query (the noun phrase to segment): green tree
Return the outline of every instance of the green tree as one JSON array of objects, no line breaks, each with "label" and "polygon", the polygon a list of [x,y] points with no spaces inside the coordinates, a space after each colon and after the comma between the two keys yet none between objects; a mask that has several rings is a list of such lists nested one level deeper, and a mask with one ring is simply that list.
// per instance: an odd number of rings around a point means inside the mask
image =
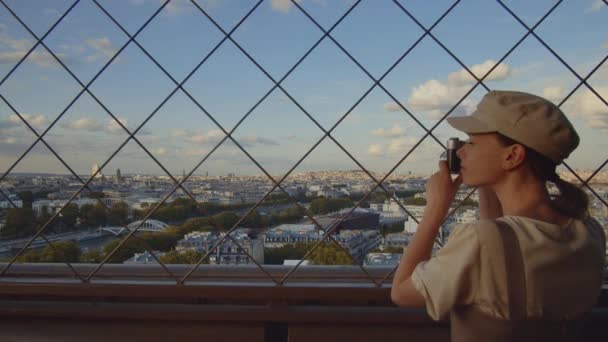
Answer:
[{"label": "green tree", "polygon": [[403,203],[406,205],[423,206],[427,205],[426,204],[426,199],[421,197],[415,198],[417,197],[411,197],[403,199]]},{"label": "green tree", "polygon": [[377,249],[373,252],[385,253],[402,254],[403,252],[403,247],[387,246],[382,250],[378,249]]},{"label": "green tree", "polygon": [[79,209],[77,205],[72,203],[70,203],[62,210],[60,214],[61,216],[61,220],[66,226],[71,228],[75,226],[77,219],[79,215]]},{"label": "green tree", "polygon": [[462,202],[462,206],[471,206],[476,207],[478,206],[478,202],[475,201],[470,198],[468,198]]},{"label": "green tree", "polygon": [[312,264],[319,265],[352,265],[353,261],[352,257],[341,248],[334,243],[322,243],[308,258]]},{"label": "green tree", "polygon": [[87,210],[87,215],[86,219],[89,224],[97,226],[107,224],[108,218],[106,213],[106,209],[104,205],[100,203],[96,203],[88,212]]},{"label": "green tree", "polygon": [[229,229],[235,225],[239,218],[235,213],[231,212],[222,212],[222,213],[214,215],[211,220],[211,224],[220,230],[224,231]]},{"label": "green tree", "polygon": [[382,203],[391,196],[383,191],[374,191],[368,198],[371,203]]},{"label": "green tree", "polygon": [[241,223],[241,225],[247,227],[258,228],[267,227],[268,225],[268,221],[256,210],[255,210],[250,213],[244,219]]},{"label": "green tree", "polygon": [[[135,237],[132,237],[124,243],[108,260],[109,263],[122,263],[132,257],[136,253],[141,253],[146,250],[146,246],[144,242],[140,240]],[[107,244],[103,247],[104,255],[107,256],[121,243],[121,240],[113,240]]]},{"label": "green tree", "polygon": [[394,223],[386,227],[383,227],[382,232],[383,235],[386,236],[386,234],[392,233],[396,233],[403,232],[404,228],[404,226],[403,222],[398,222],[400,223]]},{"label": "green tree", "polygon": [[80,262],[83,263],[99,263],[103,260],[104,256],[102,252],[100,250],[96,249],[92,249],[80,255]]},{"label": "green tree", "polygon": [[0,238],[6,239],[11,238],[16,238],[30,236],[36,232],[36,221],[34,213],[31,208],[10,208],[7,212],[5,226],[0,231]]},{"label": "green tree", "polygon": [[32,203],[34,199],[33,194],[31,191],[22,191],[17,194],[18,197],[22,200],[24,209],[25,208],[30,208],[32,207]]},{"label": "green tree", "polygon": [[40,262],[57,263],[64,262],[75,263],[79,261],[81,252],[79,247],[75,241],[69,240],[67,241],[61,241],[55,242],[51,245],[47,245],[42,252],[40,256]]},{"label": "green tree", "polygon": [[298,260],[303,258],[306,253],[308,249],[312,248],[312,244],[305,244],[300,243],[296,244],[288,244],[278,248],[264,248],[264,263],[269,264],[282,265],[286,259]]},{"label": "green tree", "polygon": [[352,207],[355,203],[349,198],[343,198],[333,199],[323,198],[319,198],[312,201],[309,209],[314,215],[320,214],[324,214],[337,211],[345,208]]},{"label": "green tree", "polygon": [[172,232],[147,232],[140,235],[139,236],[140,239],[146,242],[147,246],[149,246],[149,249],[163,251],[169,251],[176,246],[177,242],[184,236],[180,236]]},{"label": "green tree", "polygon": [[128,205],[124,202],[119,202],[114,204],[110,210],[109,209],[108,221],[110,225],[115,225],[115,226],[127,224],[128,222],[128,209],[129,211]]},{"label": "green tree", "polygon": [[21,254],[16,260],[17,263],[36,263],[40,262],[41,256],[41,252],[40,252],[36,250],[28,250]]},{"label": "green tree", "polygon": [[[173,250],[158,258],[165,264],[194,264],[198,263],[203,256],[203,254],[193,250],[188,250],[180,252],[181,251]],[[206,264],[208,260],[204,260],[202,263]]]}]

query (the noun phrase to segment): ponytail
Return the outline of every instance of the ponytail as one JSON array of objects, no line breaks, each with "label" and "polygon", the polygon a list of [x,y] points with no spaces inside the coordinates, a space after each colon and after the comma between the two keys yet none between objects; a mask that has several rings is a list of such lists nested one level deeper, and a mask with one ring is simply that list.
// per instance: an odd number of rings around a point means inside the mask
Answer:
[{"label": "ponytail", "polygon": [[[539,180],[555,184],[559,191],[558,195],[550,194],[552,204],[557,211],[566,216],[578,219],[584,219],[588,214],[589,199],[586,193],[579,187],[571,183],[560,178],[556,171],[557,164],[547,157],[524,145],[526,152],[526,160],[532,171]],[[498,139],[505,147],[514,144],[521,144],[514,140],[497,132]]]},{"label": "ponytail", "polygon": [[551,195],[553,205],[559,212],[567,216],[579,219],[583,219],[588,213],[588,208],[589,200],[587,194],[579,187],[569,182],[562,179],[554,172],[547,180],[555,184],[559,191],[559,195]]}]

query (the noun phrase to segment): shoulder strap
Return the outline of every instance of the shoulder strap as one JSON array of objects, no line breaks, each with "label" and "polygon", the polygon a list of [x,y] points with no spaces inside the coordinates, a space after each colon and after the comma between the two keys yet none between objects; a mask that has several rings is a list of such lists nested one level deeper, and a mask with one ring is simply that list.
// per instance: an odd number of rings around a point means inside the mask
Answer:
[{"label": "shoulder strap", "polygon": [[499,232],[501,236],[504,251],[505,267],[507,281],[508,301],[510,315],[511,320],[518,321],[525,320],[527,316],[526,286],[525,273],[523,258],[518,239],[513,230],[507,223],[499,220],[495,220]]}]

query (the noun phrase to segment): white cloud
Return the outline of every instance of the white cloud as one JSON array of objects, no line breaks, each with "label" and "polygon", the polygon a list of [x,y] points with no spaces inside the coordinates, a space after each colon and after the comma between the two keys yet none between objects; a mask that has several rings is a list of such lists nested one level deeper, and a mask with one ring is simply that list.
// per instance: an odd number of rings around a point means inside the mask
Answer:
[{"label": "white cloud", "polygon": [[[470,88],[467,86],[457,86],[444,84],[437,80],[432,79],[419,86],[413,88],[407,101],[406,106],[408,109],[425,113],[431,119],[439,119],[461,99]],[[466,99],[459,106],[472,107],[470,100]]]},{"label": "white cloud", "polygon": [[383,128],[378,128],[371,131],[371,134],[375,136],[385,137],[389,137],[389,138],[401,136],[405,134],[405,129],[404,129],[397,124],[392,127],[387,129]]},{"label": "white cloud", "polygon": [[[45,129],[48,125],[48,118],[44,115],[21,114],[22,117],[32,126],[39,129]],[[25,125],[21,119],[15,114],[9,116],[7,120],[0,125],[10,127]]]},{"label": "white cloud", "polygon": [[368,151],[369,154],[375,156],[383,156],[384,154],[384,149],[382,145],[380,144],[373,144],[369,146]]},{"label": "white cloud", "polygon": [[601,0],[594,0],[592,4],[585,10],[586,13],[595,12],[599,11],[600,10],[606,6],[606,4]]},{"label": "white cloud", "polygon": [[235,139],[240,143],[245,146],[263,145],[270,146],[277,146],[280,144],[279,143],[271,139],[266,138],[257,136],[246,136]]},{"label": "white cloud", "polygon": [[542,96],[549,100],[553,102],[557,102],[563,98],[563,88],[560,86],[551,86],[544,88],[542,91]]},{"label": "white cloud", "polygon": [[211,130],[207,132],[199,133],[194,132],[189,130],[178,130],[174,132],[173,136],[184,138],[194,143],[211,143],[220,141],[225,135],[220,129],[214,129],[216,130]]},{"label": "white cloud", "polygon": [[158,148],[153,151],[153,153],[154,155],[159,156],[164,156],[168,154],[168,150],[164,148]]},{"label": "white cloud", "polygon": [[418,141],[416,138],[406,137],[399,137],[401,138],[397,138],[390,141],[387,146],[387,150],[391,153],[405,153],[409,151],[417,142]]},{"label": "white cloud", "polygon": [[[25,62],[34,64],[40,66],[44,67],[48,67],[57,66],[58,64],[54,57],[48,53],[39,51],[34,51],[26,58]],[[22,59],[26,55],[27,51],[13,51],[9,52],[0,52],[0,64],[12,63],[16,63]],[[66,61],[66,55],[61,53],[55,53],[55,55],[63,61]]]},{"label": "white cloud", "polygon": [[87,45],[95,51],[95,53],[86,57],[86,62],[93,62],[103,57],[110,58],[115,54],[118,50],[113,44],[111,40],[105,37],[101,38],[95,39],[88,39],[85,41],[86,45]]},{"label": "white cloud", "polygon": [[14,137],[2,137],[4,138],[0,138],[0,144],[5,144],[12,145],[17,143],[17,139]]},{"label": "white cloud", "polygon": [[[0,45],[7,47],[10,51],[6,51],[0,52],[0,64],[12,63],[16,63],[22,59],[33,45],[33,42],[27,39],[16,39],[3,32],[0,32]],[[25,61],[27,63],[32,63],[36,65],[46,67],[57,66],[58,64],[54,57],[44,50],[37,50],[31,52]],[[69,62],[69,61],[66,55],[62,53],[55,53],[56,56],[65,62]]]},{"label": "white cloud", "polygon": [[394,112],[402,110],[398,103],[392,102],[388,102],[383,105],[383,108],[385,111]]},{"label": "white cloud", "polygon": [[602,116],[604,117],[597,116],[599,117],[594,117],[588,120],[586,125],[590,128],[600,129],[604,130],[608,130],[608,116]]},{"label": "white cloud", "polygon": [[[293,5],[291,0],[271,0],[271,6],[273,10],[284,13],[288,13],[291,9]],[[300,3],[302,1],[300,0],[296,0],[296,2]]]},{"label": "white cloud", "polygon": [[[445,83],[436,79],[431,79],[417,86],[413,87],[407,100],[402,104],[409,110],[425,113],[429,119],[435,120],[440,118],[452,108],[470,89],[475,80],[464,68],[458,71],[448,74],[448,79]],[[511,67],[501,62],[484,80],[489,81],[494,81],[503,80],[515,74]],[[474,74],[480,78],[484,76],[497,62],[488,60],[482,63],[474,65],[469,68]],[[464,99],[452,113],[457,115],[472,111],[474,107],[474,103],[468,99]],[[393,112],[401,110],[399,104],[394,102],[384,103],[384,110]]]},{"label": "white cloud", "polygon": [[[588,89],[575,93],[564,105],[564,110],[568,116],[579,117],[584,120],[587,127],[591,128],[608,129],[608,107],[593,93]],[[603,99],[608,101],[608,87],[595,87],[595,91],[602,96]]]},{"label": "white cloud", "polygon": [[383,156],[387,154],[404,154],[408,152],[417,142],[417,138],[407,137],[402,137],[390,140],[387,144],[373,144],[369,146],[367,151],[369,155],[378,156]]},{"label": "white cloud", "polygon": [[17,39],[13,38],[4,32],[0,32],[0,45],[3,45],[13,50],[28,50],[33,46],[33,42],[31,40],[25,39]]},{"label": "white cloud", "polygon": [[[464,68],[459,71],[450,73],[448,76],[448,83],[452,85],[460,85],[471,84],[476,82],[475,78]],[[512,69],[504,63],[500,63],[483,81],[497,81],[506,79],[513,74]],[[496,64],[496,61],[488,60],[484,62],[472,66],[468,69],[480,79]]]},{"label": "white cloud", "polygon": [[90,118],[81,118],[66,124],[63,126],[75,130],[98,131],[102,129],[102,124],[98,121],[96,119]]},{"label": "white cloud", "polygon": [[[108,123],[106,127],[107,132],[116,133],[122,131],[124,131],[122,127],[120,126],[118,122],[112,118],[111,118]],[[124,118],[116,118],[126,127],[128,127],[128,119]]]}]

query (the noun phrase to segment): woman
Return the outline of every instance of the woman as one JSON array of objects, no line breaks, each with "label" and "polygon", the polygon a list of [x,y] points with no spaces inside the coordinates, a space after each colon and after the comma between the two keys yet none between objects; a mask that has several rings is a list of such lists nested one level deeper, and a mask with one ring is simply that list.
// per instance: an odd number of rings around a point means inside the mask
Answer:
[{"label": "woman", "polygon": [[[445,161],[439,163],[440,170],[429,179],[426,186],[427,205],[415,235],[394,275],[391,296],[396,305],[425,307],[432,319],[439,320],[450,314],[452,339],[456,341],[562,340],[580,318],[594,306],[600,293],[605,254],[605,238],[602,228],[587,213],[588,198],[581,189],[559,178],[554,169],[578,146],[579,138],[571,124],[559,108],[545,99],[526,93],[507,91],[492,91],[485,95],[472,116],[448,118],[448,123],[469,135],[470,139],[457,153],[461,160],[461,172],[453,181]],[[479,188],[480,221],[457,227],[440,251],[431,259],[431,251],[438,231],[461,183]],[[546,182],[552,182],[561,193],[556,197],[548,193]]]}]

